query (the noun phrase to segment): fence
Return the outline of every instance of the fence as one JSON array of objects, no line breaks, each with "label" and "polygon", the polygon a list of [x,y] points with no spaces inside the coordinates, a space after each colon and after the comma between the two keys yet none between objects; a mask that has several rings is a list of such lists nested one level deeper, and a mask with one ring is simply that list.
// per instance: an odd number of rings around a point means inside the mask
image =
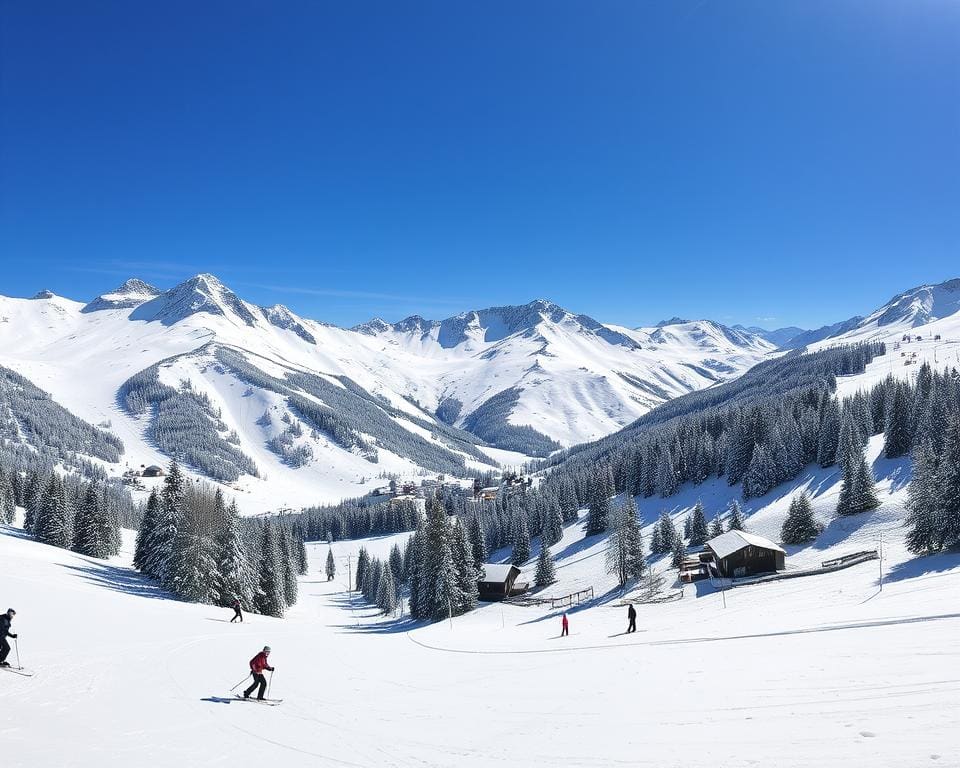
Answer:
[{"label": "fence", "polygon": [[552,609],[569,607],[587,600],[594,598],[594,590],[592,586],[587,588],[564,596],[551,598],[526,595],[510,598],[505,601],[511,604],[525,606],[548,606]]}]

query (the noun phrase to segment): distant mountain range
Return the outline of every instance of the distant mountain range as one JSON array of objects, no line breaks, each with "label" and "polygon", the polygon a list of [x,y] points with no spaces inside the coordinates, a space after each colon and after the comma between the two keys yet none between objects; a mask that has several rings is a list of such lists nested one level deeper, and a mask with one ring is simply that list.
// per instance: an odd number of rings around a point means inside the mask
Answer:
[{"label": "distant mountain range", "polygon": [[297,315],[282,305],[263,307],[244,301],[214,276],[200,273],[164,292],[135,278],[85,304],[42,291],[32,299],[0,297],[0,363],[50,393],[55,401],[91,424],[103,424],[126,445],[119,467],[162,462],[177,454],[196,473],[228,482],[254,502],[297,505],[358,494],[384,474],[410,475],[422,472],[456,474],[511,464],[614,432],[665,401],[734,378],[780,350],[889,336],[954,315],[960,308],[960,280],[906,290],[874,312],[818,329],[730,327],[708,320],[670,319],[648,328],[629,328],[602,322],[540,298],[525,305],[477,309],[436,321],[415,315],[394,323],[377,318],[348,330]]}]

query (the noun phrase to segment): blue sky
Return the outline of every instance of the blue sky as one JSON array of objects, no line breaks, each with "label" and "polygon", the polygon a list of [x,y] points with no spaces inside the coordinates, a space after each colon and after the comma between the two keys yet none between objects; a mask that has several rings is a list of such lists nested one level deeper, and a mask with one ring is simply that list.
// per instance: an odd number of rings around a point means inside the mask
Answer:
[{"label": "blue sky", "polygon": [[440,318],[465,309],[547,298],[605,321],[640,326],[674,315],[765,325],[818,325],[871,309],[905,287],[960,275],[960,5],[947,1],[624,0],[615,2],[214,2],[0,2],[0,294],[30,295],[42,287],[85,300],[134,274],[165,288],[199,271],[212,271],[249,301],[285,303],[306,316],[348,325],[378,314],[392,321],[414,312]]}]

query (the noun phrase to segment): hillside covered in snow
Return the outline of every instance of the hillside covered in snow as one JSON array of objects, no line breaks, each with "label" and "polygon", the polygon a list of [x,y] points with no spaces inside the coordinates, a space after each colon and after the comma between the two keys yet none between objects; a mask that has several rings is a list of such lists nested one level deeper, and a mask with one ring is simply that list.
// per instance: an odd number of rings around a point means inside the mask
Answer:
[{"label": "hillside covered in snow", "polygon": [[260,307],[244,301],[212,275],[200,274],[164,292],[135,278],[85,304],[44,292],[31,299],[0,297],[0,365],[24,377],[72,415],[114,436],[125,449],[119,461],[101,461],[102,468],[113,475],[178,458],[194,473],[232,486],[245,510],[260,511],[361,495],[386,477],[440,474],[462,477],[546,455],[564,446],[609,433],[670,398],[733,378],[775,350],[761,338],[704,321],[637,330],[607,326],[544,301],[472,312],[437,323],[413,317],[391,326],[381,321],[350,330],[299,317],[282,305]]}]

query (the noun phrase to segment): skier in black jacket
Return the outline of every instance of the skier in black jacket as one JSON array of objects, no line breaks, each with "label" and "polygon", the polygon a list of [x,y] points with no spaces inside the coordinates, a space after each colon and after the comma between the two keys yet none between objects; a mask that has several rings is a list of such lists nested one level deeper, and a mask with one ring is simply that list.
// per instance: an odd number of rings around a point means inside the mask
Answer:
[{"label": "skier in black jacket", "polygon": [[627,633],[636,632],[636,618],[637,614],[635,608],[632,603],[628,605],[628,626]]},{"label": "skier in black jacket", "polygon": [[11,648],[6,638],[9,637],[16,639],[18,635],[10,632],[11,624],[12,620],[16,613],[12,608],[0,616],[0,666],[7,667],[11,666],[6,660]]}]

